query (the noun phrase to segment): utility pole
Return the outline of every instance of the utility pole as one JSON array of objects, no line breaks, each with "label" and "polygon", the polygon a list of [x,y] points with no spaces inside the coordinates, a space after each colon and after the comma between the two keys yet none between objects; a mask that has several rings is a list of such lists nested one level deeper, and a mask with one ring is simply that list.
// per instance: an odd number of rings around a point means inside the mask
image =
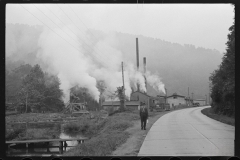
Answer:
[{"label": "utility pole", "polygon": [[165,87],[166,93],[166,104],[167,102],[167,89]]},{"label": "utility pole", "polygon": [[206,97],[206,106],[207,104],[207,95],[205,95]]},{"label": "utility pole", "polygon": [[211,91],[211,82],[209,80],[209,105],[211,105],[211,101],[210,97]]},{"label": "utility pole", "polygon": [[123,103],[125,109],[125,89],[124,82],[124,78],[123,65],[123,61],[122,63],[122,72],[123,86],[123,99],[124,97],[123,101],[124,99],[124,105]]},{"label": "utility pole", "polygon": [[192,93],[192,101],[193,99],[193,94],[195,93]]},{"label": "utility pole", "polygon": [[[139,51],[138,42],[138,38],[136,38],[136,55],[137,67],[137,71],[139,71]],[[141,84],[137,83],[137,91],[140,91],[140,85]]]}]

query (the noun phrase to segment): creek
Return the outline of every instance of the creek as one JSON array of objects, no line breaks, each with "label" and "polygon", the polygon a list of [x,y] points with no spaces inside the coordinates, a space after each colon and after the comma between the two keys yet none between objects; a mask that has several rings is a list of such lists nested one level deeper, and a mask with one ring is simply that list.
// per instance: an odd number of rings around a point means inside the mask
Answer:
[{"label": "creek", "polygon": [[[50,156],[52,155],[57,156],[61,156],[62,154],[59,149],[59,142],[50,142],[48,146],[48,147],[43,143],[36,143],[34,147],[35,148],[30,148],[27,150],[25,144],[15,145],[10,146],[7,150],[7,156]],[[72,135],[71,133],[71,136],[63,132],[63,130],[61,130],[61,132],[58,138],[61,139],[81,138],[84,136],[78,135]],[[63,153],[67,151],[77,145],[79,143],[76,141],[66,141],[67,145],[67,147],[64,147],[63,152]]]}]

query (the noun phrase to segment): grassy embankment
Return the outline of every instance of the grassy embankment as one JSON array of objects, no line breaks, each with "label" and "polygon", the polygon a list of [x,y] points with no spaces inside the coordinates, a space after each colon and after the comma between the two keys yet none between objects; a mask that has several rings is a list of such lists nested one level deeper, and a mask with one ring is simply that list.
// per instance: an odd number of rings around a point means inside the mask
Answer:
[{"label": "grassy embankment", "polygon": [[[116,155],[131,155],[136,156],[140,148],[142,143],[144,140],[144,136],[148,131],[157,119],[163,115],[172,111],[162,112],[149,112],[149,122],[147,125],[147,130],[140,130],[140,122],[139,111],[138,110],[134,111],[129,111],[113,114],[115,115],[110,116],[106,119],[102,119],[90,121],[83,121],[77,124],[69,124],[64,127],[65,132],[72,131],[81,133],[81,134],[92,138],[68,151],[63,154],[65,156],[104,156],[115,155],[113,152],[117,150],[121,150]],[[123,146],[129,140],[136,144],[130,146],[128,151],[123,150]],[[176,108],[176,110],[186,108],[186,107],[183,106]]]},{"label": "grassy embankment", "polygon": [[205,115],[211,118],[221,122],[227,124],[234,126],[235,126],[235,118],[226,116],[224,115],[217,114],[213,113],[212,108],[206,108],[201,111],[204,115]]},{"label": "grassy embankment", "polygon": [[80,144],[73,148],[63,154],[65,156],[103,156],[110,155],[116,148],[122,144],[127,140],[129,136],[128,132],[126,132],[126,129],[132,126],[133,126],[133,121],[139,119],[139,115],[138,112],[125,111],[127,112],[117,113],[116,113],[109,117],[105,119],[97,118],[95,118],[89,121],[90,120],[84,120],[79,123],[66,124],[64,127],[64,132],[68,133],[69,132],[73,132],[71,131],[77,132],[84,136],[90,137],[90,139],[86,141],[82,144]]}]

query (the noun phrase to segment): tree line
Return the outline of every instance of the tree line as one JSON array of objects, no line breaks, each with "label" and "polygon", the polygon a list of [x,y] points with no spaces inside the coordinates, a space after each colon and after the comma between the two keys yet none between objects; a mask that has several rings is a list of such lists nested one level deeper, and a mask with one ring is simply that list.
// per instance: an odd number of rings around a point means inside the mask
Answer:
[{"label": "tree line", "polygon": [[[58,112],[64,109],[64,103],[62,97],[64,96],[63,92],[60,88],[60,79],[55,75],[50,74],[42,71],[41,67],[37,64],[33,67],[28,64],[23,64],[18,67],[14,69],[10,70],[6,69],[6,81],[5,85],[6,89],[5,91],[6,97],[6,106],[12,106],[16,107],[21,112]],[[88,89],[83,87],[75,86],[70,88],[70,92],[80,99],[79,103],[87,102],[86,103],[87,110],[94,110],[99,109],[99,103],[95,100],[92,97],[89,93]],[[102,92],[103,86],[99,85],[98,81],[97,88]]]},{"label": "tree line", "polygon": [[234,116],[235,110],[235,21],[234,23],[229,29],[230,33],[228,35],[228,40],[226,44],[227,47],[223,57],[220,65],[218,69],[213,72],[210,77],[211,87],[211,94],[212,102],[211,106],[212,106],[214,112],[230,116]]},{"label": "tree line", "polygon": [[62,99],[63,93],[60,87],[60,81],[58,77],[50,74],[46,72],[44,73],[41,68],[37,63],[33,68],[30,64],[25,64],[16,68],[11,71],[6,70],[6,103],[11,104],[16,107],[22,112],[30,112],[53,111],[53,112],[62,110],[64,106],[64,103]]}]

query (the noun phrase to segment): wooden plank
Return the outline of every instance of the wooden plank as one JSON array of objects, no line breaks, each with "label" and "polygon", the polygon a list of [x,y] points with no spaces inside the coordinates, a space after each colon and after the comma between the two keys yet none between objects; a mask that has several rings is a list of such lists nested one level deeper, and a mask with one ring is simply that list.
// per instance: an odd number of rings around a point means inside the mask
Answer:
[{"label": "wooden plank", "polygon": [[82,140],[86,140],[89,138],[72,138],[70,139],[41,139],[31,140],[17,141],[8,141],[4,142],[7,144],[11,144],[15,143],[13,144],[22,143],[34,143],[49,142],[54,142],[59,141],[57,142],[64,141],[71,141]]}]

